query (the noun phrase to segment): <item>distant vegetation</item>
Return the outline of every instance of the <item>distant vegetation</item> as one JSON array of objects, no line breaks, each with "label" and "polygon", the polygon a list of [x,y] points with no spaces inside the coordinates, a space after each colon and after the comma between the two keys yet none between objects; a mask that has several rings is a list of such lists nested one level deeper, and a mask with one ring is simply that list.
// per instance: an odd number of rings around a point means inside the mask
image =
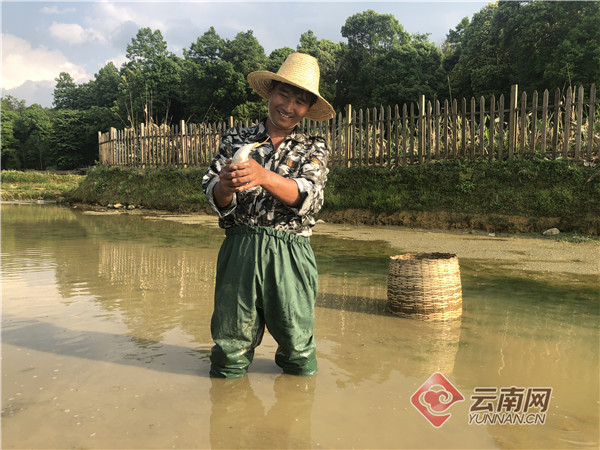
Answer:
[{"label": "distant vegetation", "polygon": [[[483,161],[468,162],[457,160],[388,169],[384,167],[358,167],[331,170],[325,194],[325,204],[320,216],[329,221],[412,226],[422,228],[449,228],[517,232],[540,231],[555,226],[562,230],[592,235],[600,235],[600,169],[569,161],[539,161],[513,160],[502,163]],[[178,212],[210,212],[201,188],[201,180],[206,168],[175,169],[171,168],[153,169],[95,167],[86,177],[74,175],[64,176],[5,171],[2,175],[2,199],[65,197],[65,201],[105,206],[116,204]]]},{"label": "distant vegetation", "polygon": [[23,101],[10,96],[2,98],[1,162],[3,169],[70,169],[93,166],[98,156],[97,132],[115,128],[137,127],[141,123],[166,123],[216,121],[232,116],[237,119],[265,117],[266,103],[252,92],[245,80],[249,72],[262,69],[275,71],[288,54],[294,51],[309,53],[319,58],[322,74],[321,91],[338,111],[348,104],[361,108],[416,102],[419,94],[439,99],[509,94],[510,85],[516,83],[526,91],[564,89],[569,86],[600,84],[600,2],[538,2],[503,1],[488,4],[470,18],[465,18],[450,31],[439,49],[425,34],[409,34],[394,16],[368,10],[349,17],[340,32],[347,41],[338,43],[318,38],[310,29],[301,35],[296,49],[281,47],[267,56],[251,30],[241,32],[232,40],[222,39],[212,26],[178,56],[170,52],[160,30],[140,29],[125,50],[127,60],[120,68],[109,62],[88,83],[76,84],[69,73],[62,72],[56,80],[53,108],[43,108],[36,104],[27,106]]}]

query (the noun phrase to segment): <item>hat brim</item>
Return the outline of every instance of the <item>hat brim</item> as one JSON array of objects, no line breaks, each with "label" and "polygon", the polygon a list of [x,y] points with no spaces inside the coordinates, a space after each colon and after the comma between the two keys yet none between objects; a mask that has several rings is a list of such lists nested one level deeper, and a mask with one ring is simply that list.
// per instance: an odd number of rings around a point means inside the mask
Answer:
[{"label": "hat brim", "polygon": [[268,100],[270,93],[272,84],[272,80],[275,80],[292,85],[312,93],[317,97],[317,101],[312,106],[305,117],[311,120],[320,121],[329,120],[335,116],[335,110],[319,93],[293,82],[286,78],[269,71],[257,71],[249,74],[247,80],[256,93]]}]

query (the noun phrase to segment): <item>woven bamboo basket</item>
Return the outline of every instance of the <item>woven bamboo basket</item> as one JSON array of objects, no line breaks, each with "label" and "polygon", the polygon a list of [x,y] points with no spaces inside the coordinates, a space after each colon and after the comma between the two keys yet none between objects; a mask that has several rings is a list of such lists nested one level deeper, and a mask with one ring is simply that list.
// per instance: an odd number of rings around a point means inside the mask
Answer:
[{"label": "woven bamboo basket", "polygon": [[456,255],[444,253],[410,253],[390,257],[388,280],[388,304],[391,312],[398,316],[432,321],[457,319],[462,316],[462,292],[459,263]]}]

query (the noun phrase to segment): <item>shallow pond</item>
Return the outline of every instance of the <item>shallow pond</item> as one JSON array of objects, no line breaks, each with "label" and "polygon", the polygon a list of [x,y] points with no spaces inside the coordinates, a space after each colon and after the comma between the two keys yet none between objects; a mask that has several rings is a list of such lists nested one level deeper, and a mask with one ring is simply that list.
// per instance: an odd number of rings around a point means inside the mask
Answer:
[{"label": "shallow pond", "polygon": [[[526,274],[496,266],[494,260],[460,260],[463,292],[463,317],[456,322],[433,324],[391,316],[386,309],[388,258],[399,251],[380,241],[359,241],[316,234],[312,240],[321,273],[316,326],[319,366],[317,375],[306,378],[282,375],[273,361],[276,343],[267,335],[247,376],[238,380],[212,380],[208,376],[211,341],[209,329],[216,256],[224,234],[216,227],[178,223],[151,216],[84,212],[52,206],[2,204],[2,448],[598,448],[599,418],[598,276]],[[413,396],[436,371],[456,390],[463,400],[441,408],[452,415],[437,429],[410,401]],[[551,394],[529,403],[527,395],[550,388]],[[538,421],[532,424],[514,422],[525,416]],[[429,410],[430,417],[444,415],[438,410]]]}]

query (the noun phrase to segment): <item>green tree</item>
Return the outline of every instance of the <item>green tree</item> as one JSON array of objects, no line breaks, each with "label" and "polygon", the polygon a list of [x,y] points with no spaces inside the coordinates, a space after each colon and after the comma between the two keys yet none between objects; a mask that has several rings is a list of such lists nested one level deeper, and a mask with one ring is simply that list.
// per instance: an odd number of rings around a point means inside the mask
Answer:
[{"label": "green tree", "polygon": [[449,70],[452,89],[460,96],[500,95],[509,93],[511,84],[516,84],[528,91],[561,88],[570,85],[588,85],[599,82],[600,75],[600,2],[539,2],[501,1],[495,4],[489,4],[473,16],[471,22],[463,20],[448,36],[444,45],[444,66]]},{"label": "green tree", "polygon": [[82,154],[83,134],[83,112],[70,109],[58,110],[53,120],[50,138],[50,143],[52,144],[50,156],[57,169],[66,170],[84,166],[84,159]]},{"label": "green tree", "polygon": [[66,72],[61,72],[57,78],[55,79],[56,83],[53,95],[53,106],[57,109],[73,109],[77,107],[77,100],[76,96],[77,86],[70,74]]},{"label": "green tree", "polygon": [[44,169],[48,166],[47,156],[49,145],[48,140],[51,128],[51,121],[50,116],[47,111],[37,104],[26,107],[15,121],[14,125],[13,134],[20,142],[18,156],[23,169]]},{"label": "green tree", "polygon": [[112,108],[118,102],[119,94],[119,88],[121,81],[121,77],[119,71],[114,64],[114,63],[110,62],[101,68],[95,76],[92,86],[92,94],[95,106]]},{"label": "green tree", "polygon": [[429,42],[426,35],[409,35],[392,15],[380,14],[370,10],[350,17],[342,29],[342,35],[348,39],[347,47],[342,45],[339,53],[341,61],[337,79],[336,106],[342,107],[349,102],[359,108],[408,103],[416,101],[419,94],[425,94],[430,97],[434,97],[440,93],[444,87],[445,73],[443,68],[441,51],[433,44]]},{"label": "green tree", "polygon": [[323,97],[331,103],[334,103],[335,97],[337,76],[338,74],[338,62],[341,52],[341,45],[325,39],[318,39],[311,30],[301,34],[300,43],[297,49],[298,52],[306,53],[318,59],[321,76],[320,83],[320,92]]},{"label": "green tree", "polygon": [[1,98],[1,107],[0,111],[1,117],[0,137],[1,151],[1,166],[5,169],[21,169],[21,163],[18,152],[20,145],[20,141],[14,136],[15,123],[18,119],[23,109],[25,109],[24,101],[17,100],[15,97],[9,95]]},{"label": "green tree", "polygon": [[212,27],[199,38],[189,48],[184,50],[186,73],[185,82],[187,90],[186,112],[193,121],[214,120],[223,120],[232,115],[237,118],[244,119],[257,110],[257,98],[251,98],[252,92],[246,80],[247,75],[252,71],[264,68],[267,60],[262,47],[258,42],[251,31],[239,33],[234,40],[227,40],[221,39]]},{"label": "green tree", "polygon": [[136,125],[142,121],[146,122],[163,123],[181,120],[183,114],[181,94],[183,69],[181,59],[167,50],[167,44],[159,30],[153,31],[149,28],[142,28],[127,46],[126,55],[128,60],[122,69],[120,88],[121,92],[119,105],[120,111],[127,111],[127,120],[132,125]]}]

